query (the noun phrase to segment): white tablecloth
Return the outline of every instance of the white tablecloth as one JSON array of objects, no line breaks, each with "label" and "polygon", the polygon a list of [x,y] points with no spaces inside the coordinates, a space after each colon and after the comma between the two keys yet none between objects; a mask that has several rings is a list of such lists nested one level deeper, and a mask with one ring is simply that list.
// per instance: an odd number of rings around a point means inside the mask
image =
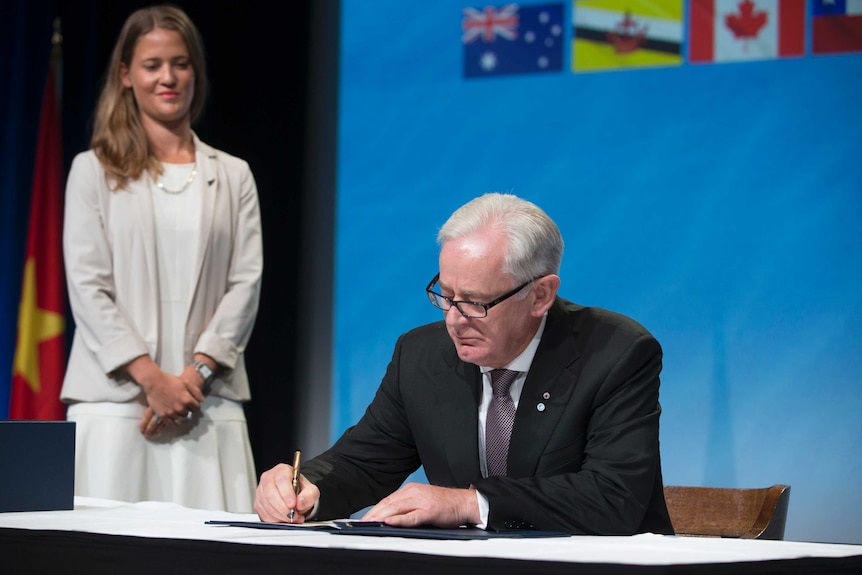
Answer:
[{"label": "white tablecloth", "polygon": [[809,557],[833,558],[862,556],[862,546],[856,545],[796,542],[697,538],[644,534],[628,537],[578,536],[542,539],[498,539],[471,541],[445,541],[384,537],[336,535],[315,531],[262,530],[238,527],[206,525],[206,520],[258,521],[255,515],[191,509],[168,503],[154,502],[128,503],[76,497],[74,511],[0,513],[0,528],[75,531],[116,535],[229,542],[256,545],[272,545],[392,551],[461,557],[487,557],[541,561],[587,563],[610,563],[630,565],[676,565],[794,559]]}]

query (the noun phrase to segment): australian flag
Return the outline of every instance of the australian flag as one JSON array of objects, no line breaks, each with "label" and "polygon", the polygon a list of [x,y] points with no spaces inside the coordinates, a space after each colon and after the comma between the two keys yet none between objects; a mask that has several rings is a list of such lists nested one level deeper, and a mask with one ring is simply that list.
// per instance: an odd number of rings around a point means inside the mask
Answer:
[{"label": "australian flag", "polygon": [[557,71],[562,71],[564,38],[563,16],[564,12],[562,3],[523,6],[509,4],[502,7],[464,8],[462,23],[462,41],[464,48],[464,77],[470,78]]}]

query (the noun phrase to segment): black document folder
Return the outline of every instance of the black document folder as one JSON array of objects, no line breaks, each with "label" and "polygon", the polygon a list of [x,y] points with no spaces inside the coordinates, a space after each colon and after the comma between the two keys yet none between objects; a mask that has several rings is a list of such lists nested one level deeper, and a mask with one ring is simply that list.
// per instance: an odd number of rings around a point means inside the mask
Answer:
[{"label": "black document folder", "polygon": [[311,525],[302,525],[256,522],[232,521],[224,521],[210,520],[206,524],[277,530],[303,530],[322,531],[337,535],[352,535],[447,540],[481,540],[499,538],[531,538],[554,537],[569,537],[568,533],[531,530],[503,531],[490,531],[469,527],[450,528],[450,529],[430,527],[413,528],[395,527],[377,522],[349,521],[337,521]]},{"label": "black document folder", "polygon": [[75,439],[75,423],[66,421],[5,421],[0,421],[0,512],[68,510],[73,509],[74,495]]}]

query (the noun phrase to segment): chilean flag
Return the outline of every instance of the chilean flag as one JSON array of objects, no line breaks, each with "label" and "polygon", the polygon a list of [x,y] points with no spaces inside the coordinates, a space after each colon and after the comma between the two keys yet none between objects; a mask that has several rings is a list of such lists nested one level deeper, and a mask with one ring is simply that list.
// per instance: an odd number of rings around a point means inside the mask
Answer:
[{"label": "chilean flag", "polygon": [[805,51],[806,0],[692,0],[689,15],[689,61],[693,63],[743,61],[803,56]]},{"label": "chilean flag", "polygon": [[812,11],[812,53],[817,54],[828,54],[854,52],[862,52],[862,0],[813,0]]}]

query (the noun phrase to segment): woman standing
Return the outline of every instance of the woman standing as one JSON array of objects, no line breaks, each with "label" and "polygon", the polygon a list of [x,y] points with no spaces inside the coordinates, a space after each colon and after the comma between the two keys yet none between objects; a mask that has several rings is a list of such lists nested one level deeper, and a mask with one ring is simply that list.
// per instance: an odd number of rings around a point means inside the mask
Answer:
[{"label": "woman standing", "polygon": [[251,512],[256,479],[242,403],[251,397],[243,356],[257,312],[262,268],[262,239],[256,186],[247,162],[202,143],[190,127],[202,112],[207,88],[203,46],[197,29],[185,13],[176,7],[157,6],[137,10],[127,19],[115,45],[97,108],[91,149],[75,157],[67,183],[63,242],[66,274],[76,328],[61,397],[69,404],[68,419],[77,422],[75,495],[130,501],[153,500],[172,501],[188,507]]}]

